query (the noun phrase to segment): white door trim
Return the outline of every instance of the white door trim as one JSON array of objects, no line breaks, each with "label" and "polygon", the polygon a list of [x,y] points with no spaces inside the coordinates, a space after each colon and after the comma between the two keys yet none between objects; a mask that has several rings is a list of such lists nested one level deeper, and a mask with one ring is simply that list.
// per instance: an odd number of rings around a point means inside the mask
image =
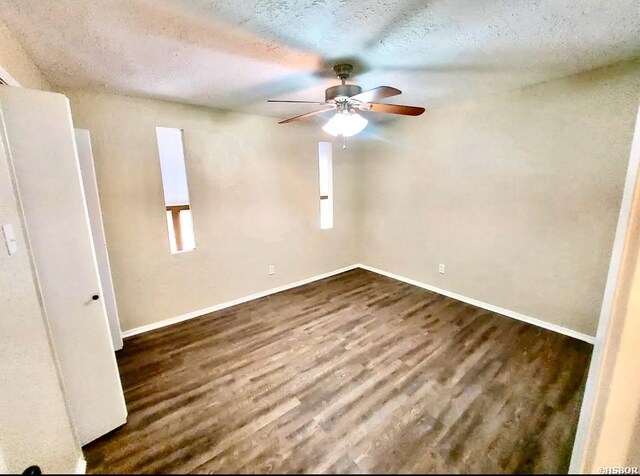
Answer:
[{"label": "white door trim", "polygon": [[7,85],[12,86],[20,87],[21,86],[19,82],[4,68],[0,64],[0,79],[2,79]]},{"label": "white door trim", "polygon": [[[92,294],[101,294],[96,262],[82,186],[68,100],[59,94],[19,88],[1,87],[0,92],[6,129],[9,154],[19,196],[27,234],[53,346],[59,366],[71,416],[81,444],[86,443],[120,425],[126,421],[126,407],[102,301],[91,299]],[[38,179],[42,174],[56,178],[43,182]],[[34,130],[37,134],[39,140],[33,140]]]},{"label": "white door trim", "polygon": [[569,471],[571,473],[580,473],[585,472],[590,449],[595,435],[594,415],[601,402],[604,391],[602,378],[605,364],[605,350],[609,343],[613,329],[611,318],[622,265],[634,200],[640,200],[635,194],[640,168],[640,107],[636,121],[631,151],[616,230],[607,280],[604,292],[600,315],[588,377],[585,388],[578,426],[575,439]]},{"label": "white door trim", "polygon": [[84,129],[75,128],[74,131],[81,175],[82,183],[91,231],[102,291],[102,299],[106,310],[109,327],[115,351],[122,349],[123,345],[116,301],[104,228],[98,187],[95,170],[90,131]]}]

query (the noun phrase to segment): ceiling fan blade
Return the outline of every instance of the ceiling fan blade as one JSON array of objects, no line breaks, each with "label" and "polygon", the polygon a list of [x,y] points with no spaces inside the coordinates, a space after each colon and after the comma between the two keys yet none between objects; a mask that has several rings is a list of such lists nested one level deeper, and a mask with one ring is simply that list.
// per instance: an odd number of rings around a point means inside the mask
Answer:
[{"label": "ceiling fan blade", "polygon": [[266,101],[272,103],[294,103],[315,104],[325,104],[324,102],[312,101],[291,100],[272,100],[270,99]]},{"label": "ceiling fan blade", "polygon": [[322,109],[310,112],[293,117],[281,121],[277,124],[284,124],[316,115],[330,110],[334,108],[328,108],[326,109]]},{"label": "ceiling fan blade", "polygon": [[402,93],[401,91],[395,88],[387,86],[379,86],[379,87],[369,90],[363,92],[353,96],[350,98],[364,103],[367,103],[381,99],[398,95]]},{"label": "ceiling fan blade", "polygon": [[391,104],[373,103],[363,106],[363,110],[371,112],[379,112],[396,114],[414,116],[418,116],[425,112],[425,108],[419,107]]}]

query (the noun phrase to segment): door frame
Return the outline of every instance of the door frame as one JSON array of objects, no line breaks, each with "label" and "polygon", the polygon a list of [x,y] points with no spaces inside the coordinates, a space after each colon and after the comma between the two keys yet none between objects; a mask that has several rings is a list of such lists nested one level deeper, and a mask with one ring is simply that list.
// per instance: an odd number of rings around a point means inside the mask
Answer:
[{"label": "door frame", "polygon": [[[2,148],[6,160],[7,168],[9,173],[14,196],[22,230],[23,238],[25,245],[25,252],[28,258],[29,266],[38,303],[38,307],[41,315],[46,333],[49,346],[49,350],[54,366],[57,378],[63,397],[64,405],[71,430],[73,440],[77,448],[81,449],[81,444],[77,429],[73,420],[71,406],[65,386],[60,362],[54,348],[52,333],[48,318],[41,287],[36,270],[35,259],[28,230],[14,163],[9,148],[8,136],[5,129],[2,109],[0,106],[0,148]],[[0,451],[0,474],[7,473],[3,469],[3,465],[7,466],[4,460],[4,456]],[[85,462],[82,456],[78,463]],[[4,72],[0,65],[0,75]]]},{"label": "door frame", "polygon": [[[125,423],[127,413],[104,304],[100,297],[102,292],[80,170],[68,99],[61,94],[20,88],[3,88],[0,92],[3,104],[2,111],[8,136],[9,155],[17,185],[26,231],[35,264],[35,271],[46,311],[50,333],[72,419],[81,444],[85,444]],[[57,178],[43,184],[33,169]],[[35,127],[46,142],[29,140]],[[60,225],[58,214],[63,214],[65,223]],[[66,266],[71,258],[75,266]]]},{"label": "door frame", "polygon": [[115,351],[123,349],[123,341],[109,257],[106,241],[99,191],[95,169],[95,165],[90,130],[74,127],[74,132],[81,176],[88,216],[102,289],[103,299],[106,310],[110,333]]},{"label": "door frame", "polygon": [[619,335],[624,324],[624,319],[616,319],[614,308],[628,297],[622,292],[625,284],[624,266],[629,256],[638,251],[630,226],[632,214],[640,212],[640,107],[639,107],[633,134],[632,143],[613,246],[608,274],[599,318],[597,331],[573,448],[569,472],[574,473],[592,472],[591,465],[594,457],[609,392],[609,386],[605,384],[611,377]]}]

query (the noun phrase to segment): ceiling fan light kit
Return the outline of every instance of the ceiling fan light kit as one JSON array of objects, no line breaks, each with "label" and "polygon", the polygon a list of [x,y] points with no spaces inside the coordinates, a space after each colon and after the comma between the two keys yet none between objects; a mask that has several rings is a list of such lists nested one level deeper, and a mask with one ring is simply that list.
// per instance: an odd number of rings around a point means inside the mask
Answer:
[{"label": "ceiling fan light kit", "polygon": [[368,120],[354,112],[345,110],[338,112],[323,126],[323,130],[333,136],[339,136],[350,137],[359,133],[367,126]]},{"label": "ceiling fan light kit", "polygon": [[269,100],[268,102],[304,103],[319,104],[324,108],[280,121],[279,124],[284,124],[336,109],[336,114],[324,125],[323,130],[331,135],[343,137],[343,148],[345,148],[344,138],[359,134],[368,124],[367,119],[361,116],[357,111],[390,113],[395,114],[413,116],[421,115],[426,109],[420,107],[378,103],[373,101],[402,94],[400,90],[387,86],[382,86],[363,92],[360,86],[352,84],[346,84],[346,79],[350,77],[353,67],[348,64],[336,64],[333,69],[342,84],[325,89],[325,102],[285,100]]}]

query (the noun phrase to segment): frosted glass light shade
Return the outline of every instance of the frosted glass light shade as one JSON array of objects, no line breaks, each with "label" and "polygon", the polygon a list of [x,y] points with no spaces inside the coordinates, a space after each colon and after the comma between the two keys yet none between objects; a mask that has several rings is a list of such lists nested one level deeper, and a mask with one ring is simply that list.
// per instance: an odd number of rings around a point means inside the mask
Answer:
[{"label": "frosted glass light shade", "polygon": [[341,133],[344,116],[345,115],[339,112],[334,115],[323,127],[324,131],[333,136],[337,136]]},{"label": "frosted glass light shade", "polygon": [[356,113],[342,112],[338,112],[327,122],[323,128],[324,131],[334,136],[342,135],[346,137],[349,137],[359,133],[367,126],[368,120]]}]

